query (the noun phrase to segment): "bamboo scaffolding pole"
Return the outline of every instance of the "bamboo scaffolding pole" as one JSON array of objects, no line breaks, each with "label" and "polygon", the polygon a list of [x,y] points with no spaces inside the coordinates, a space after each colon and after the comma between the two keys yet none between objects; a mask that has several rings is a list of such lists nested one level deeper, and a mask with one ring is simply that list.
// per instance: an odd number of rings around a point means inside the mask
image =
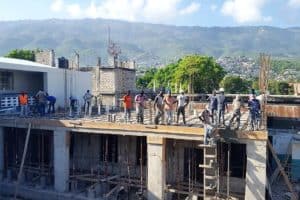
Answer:
[{"label": "bamboo scaffolding pole", "polygon": [[15,186],[14,197],[15,200],[17,199],[18,192],[18,188],[19,184],[23,171],[23,169],[24,165],[27,152],[29,140],[30,139],[31,127],[31,123],[29,123],[27,132],[25,142],[24,149],[23,153],[22,158],[20,169],[18,175],[17,181]]}]

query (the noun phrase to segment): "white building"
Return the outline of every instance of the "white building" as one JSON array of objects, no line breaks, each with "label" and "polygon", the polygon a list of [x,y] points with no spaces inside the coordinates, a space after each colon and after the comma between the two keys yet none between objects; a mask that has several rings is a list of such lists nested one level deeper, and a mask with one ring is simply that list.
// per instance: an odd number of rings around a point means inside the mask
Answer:
[{"label": "white building", "polygon": [[83,100],[82,98],[87,89],[92,89],[92,72],[84,72],[58,68],[29,61],[24,60],[0,57],[0,95],[7,95],[5,94],[14,95],[23,91],[25,91],[31,95],[35,95],[38,91],[38,90],[43,89],[51,95],[55,96],[57,99],[56,105],[62,107],[68,103],[69,98],[71,95],[77,97],[81,104]]}]

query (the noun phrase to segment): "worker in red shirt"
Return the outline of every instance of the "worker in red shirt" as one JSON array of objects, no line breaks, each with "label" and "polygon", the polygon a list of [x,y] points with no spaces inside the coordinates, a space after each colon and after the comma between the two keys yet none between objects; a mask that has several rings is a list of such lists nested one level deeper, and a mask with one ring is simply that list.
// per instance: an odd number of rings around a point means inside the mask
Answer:
[{"label": "worker in red shirt", "polygon": [[124,119],[126,123],[130,121],[131,115],[132,103],[131,94],[130,90],[128,90],[126,95],[123,96],[124,113]]},{"label": "worker in red shirt", "polygon": [[21,106],[21,110],[20,115],[21,117],[29,115],[28,114],[28,94],[27,96],[26,92],[22,91],[18,97],[20,108]]}]

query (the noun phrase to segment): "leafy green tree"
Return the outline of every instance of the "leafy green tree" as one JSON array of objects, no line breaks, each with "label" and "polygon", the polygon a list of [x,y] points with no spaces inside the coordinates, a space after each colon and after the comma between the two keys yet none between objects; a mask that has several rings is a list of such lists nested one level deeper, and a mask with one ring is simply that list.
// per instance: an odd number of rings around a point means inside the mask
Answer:
[{"label": "leafy green tree", "polygon": [[241,94],[246,94],[250,91],[249,90],[251,87],[252,82],[248,80],[242,78],[238,76],[227,76],[221,81],[220,86],[224,88],[227,93],[236,94],[240,93]]},{"label": "leafy green tree", "polygon": [[4,57],[13,58],[22,59],[24,60],[35,61],[35,56],[34,51],[22,49],[16,49],[11,51]]},{"label": "leafy green tree", "polygon": [[218,88],[220,81],[222,80],[226,73],[222,67],[218,64],[215,61],[212,57],[203,56],[199,55],[189,55],[181,59],[178,64],[178,68],[176,70],[174,75],[175,81],[182,83],[184,89],[188,89],[189,93],[206,93],[210,92],[214,89]]},{"label": "leafy green tree", "polygon": [[155,74],[153,79],[149,85],[149,87],[153,87],[154,81],[155,83],[156,88],[158,88],[169,89],[173,91],[177,90],[175,88],[174,74],[178,66],[178,63],[173,63],[159,69],[156,74]]},{"label": "leafy green tree", "polygon": [[157,68],[153,68],[155,67],[151,68],[147,70],[146,71],[144,75],[144,76],[138,78],[136,82],[137,88],[142,89],[147,88],[149,84],[152,80],[154,76],[154,75],[157,71]]},{"label": "leafy green tree", "polygon": [[270,94],[279,95],[288,95],[293,94],[293,88],[288,82],[282,81],[271,80],[270,82],[269,80],[269,84],[268,86]]}]

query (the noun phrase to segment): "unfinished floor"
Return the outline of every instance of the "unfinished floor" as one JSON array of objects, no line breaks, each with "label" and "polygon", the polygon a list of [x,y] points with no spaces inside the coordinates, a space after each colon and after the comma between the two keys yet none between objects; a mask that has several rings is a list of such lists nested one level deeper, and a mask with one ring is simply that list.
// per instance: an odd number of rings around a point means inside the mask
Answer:
[{"label": "unfinished floor", "polygon": [[[203,129],[199,127],[157,126],[115,123],[83,120],[78,121],[51,119],[2,119],[0,135],[0,146],[3,150],[0,157],[0,169],[2,179],[0,193],[12,196],[15,192],[16,183],[24,147],[28,124],[31,124],[30,137],[23,173],[18,184],[18,196],[30,199],[90,199],[186,199],[203,199],[205,190],[205,198],[213,197],[217,194],[221,198],[233,197],[239,199],[264,199],[265,195],[266,145],[267,133],[263,131],[251,132],[220,129],[220,134],[223,134],[225,139],[219,142],[214,148],[217,153],[216,159],[219,169],[215,177],[207,174],[208,169],[201,168],[205,161],[209,164],[213,157],[207,156],[210,150],[202,146],[203,140]],[[220,188],[207,188],[214,185],[218,181]]]}]

